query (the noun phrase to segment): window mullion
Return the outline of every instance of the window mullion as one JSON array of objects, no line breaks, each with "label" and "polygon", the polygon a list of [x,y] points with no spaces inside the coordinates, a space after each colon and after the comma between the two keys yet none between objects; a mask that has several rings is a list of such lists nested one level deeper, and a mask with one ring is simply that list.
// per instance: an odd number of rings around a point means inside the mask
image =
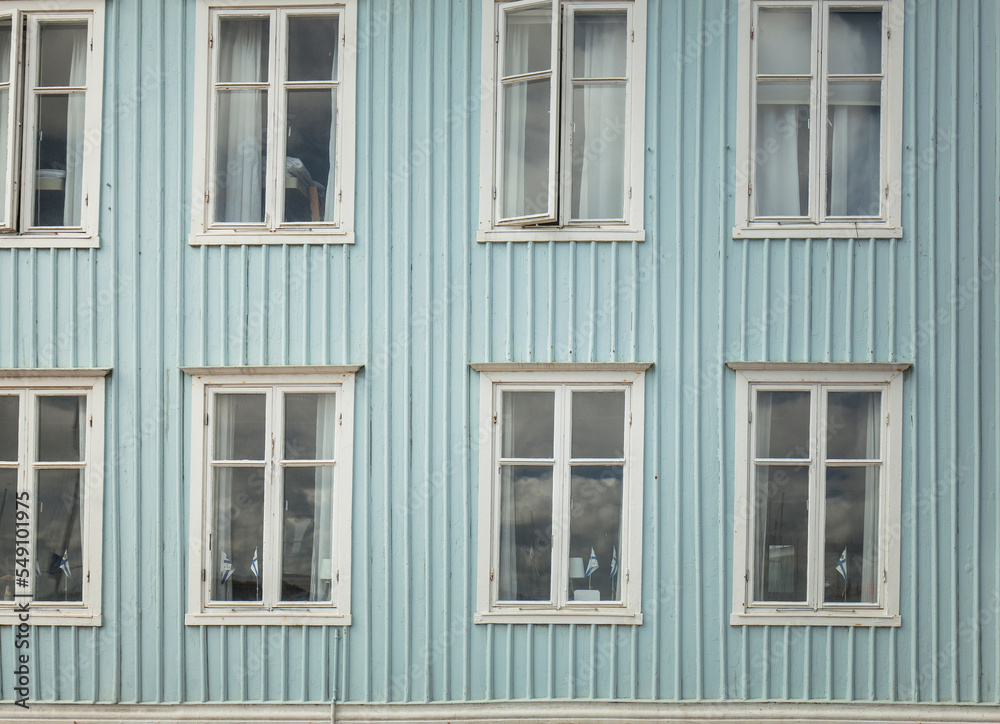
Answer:
[{"label": "window mullion", "polygon": [[37,558],[36,532],[37,504],[35,492],[33,469],[31,464],[32,452],[35,448],[34,442],[36,437],[34,429],[35,417],[33,413],[34,395],[30,390],[19,392],[19,415],[21,428],[24,432],[21,436],[19,447],[18,492],[29,492],[28,502],[29,510],[28,526],[30,558],[29,563],[29,585],[27,591],[33,600],[36,582],[33,574]]},{"label": "window mullion", "polygon": [[[32,16],[26,16],[26,35],[23,39],[23,72],[20,74],[23,80],[23,103],[22,152],[20,173],[20,216],[19,223],[22,228],[31,228],[34,217],[34,201],[33,196],[35,168],[34,158],[37,139],[35,84],[30,78],[37,63],[39,26],[38,19]],[[25,26],[19,26],[19,31]]]},{"label": "window mullion", "polygon": [[288,129],[287,96],[286,82],[287,78],[287,31],[288,15],[287,10],[279,9],[276,14],[272,30],[272,61],[270,65],[271,80],[269,84],[273,97],[274,110],[273,123],[269,134],[273,139],[272,151],[269,166],[269,188],[273,194],[273,199],[267,207],[272,215],[268,228],[275,229],[281,226],[285,217],[285,171],[284,166],[286,151]]},{"label": "window mullion", "polygon": [[814,36],[816,44],[813,97],[811,103],[811,132],[813,151],[811,155],[810,184],[810,217],[813,221],[822,222],[827,216],[826,201],[827,169],[829,161],[827,151],[828,77],[828,60],[826,50],[827,17],[829,8],[823,2],[815,5],[814,16]]},{"label": "window mullion", "polygon": [[4,172],[7,190],[2,201],[3,207],[3,222],[0,228],[7,230],[15,230],[17,223],[16,213],[19,185],[17,155],[19,147],[18,117],[20,106],[21,32],[21,14],[15,10],[10,14],[11,28],[11,41],[8,80],[6,84],[8,93],[7,137],[0,140],[6,146],[8,163]]},{"label": "window mullion", "polygon": [[560,183],[563,136],[561,132],[560,108],[563,80],[563,65],[561,61],[562,51],[561,43],[562,37],[563,9],[560,0],[552,0],[551,69],[550,97],[549,170],[547,208],[548,217],[554,220],[560,220]]},{"label": "window mullion", "polygon": [[567,435],[568,389],[562,385],[555,388],[555,413],[553,441],[555,463],[553,467],[553,509],[551,563],[551,602],[557,609],[564,607],[567,601],[569,581],[568,577],[569,513],[571,508],[569,482],[569,440]]},{"label": "window mullion", "polygon": [[810,486],[810,517],[809,550],[810,582],[808,596],[814,611],[820,609],[824,601],[825,552],[825,507],[826,447],[823,441],[825,437],[826,403],[826,387],[816,385],[811,392],[814,433],[811,437],[811,457],[813,462],[811,466],[812,482]]},{"label": "window mullion", "polygon": [[561,10],[556,16],[563,26],[558,36],[562,44],[555,55],[555,62],[561,63],[559,67],[553,67],[553,85],[557,87],[558,107],[557,130],[553,140],[558,145],[555,208],[558,220],[561,225],[567,223],[571,217],[572,203],[572,173],[573,129],[574,122],[572,105],[573,87],[573,64],[569,62],[562,62],[562,48],[566,48],[568,53],[574,46],[574,8],[568,5],[565,9],[565,19]]},{"label": "window mullion", "polygon": [[264,607],[269,609],[277,604],[279,596],[278,588],[280,547],[277,519],[279,514],[281,495],[279,488],[283,485],[283,472],[278,464],[277,439],[278,432],[281,428],[280,419],[283,407],[274,399],[280,396],[280,388],[272,387],[266,391],[265,423],[266,459],[265,467],[263,540],[258,556],[258,572],[263,567],[263,577],[259,579],[262,587],[262,602]]}]

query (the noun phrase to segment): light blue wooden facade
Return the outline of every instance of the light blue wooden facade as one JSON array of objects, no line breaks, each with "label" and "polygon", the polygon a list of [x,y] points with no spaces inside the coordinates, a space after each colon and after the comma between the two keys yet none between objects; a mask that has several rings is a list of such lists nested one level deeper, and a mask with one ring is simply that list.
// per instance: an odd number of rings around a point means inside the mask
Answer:
[{"label": "light blue wooden facade", "polygon": [[[354,246],[194,247],[189,244],[195,19],[193,0],[107,0],[100,250],[1,250],[0,258],[0,368],[111,367],[107,405],[103,625],[98,628],[40,627],[34,632],[35,700],[58,702],[430,702],[579,699],[937,702],[999,703],[1000,693],[1000,6],[995,0],[906,0],[903,154],[903,238],[896,240],[734,240],[737,0],[648,0],[644,243],[477,243],[481,5],[477,0],[358,0],[356,242]],[[900,628],[731,627],[735,381],[727,361],[914,362],[905,382],[901,610]],[[470,362],[631,361],[655,363],[647,377],[641,626],[475,625],[478,379]],[[354,364],[358,362],[354,477],[353,622],[350,627],[185,627],[190,459],[190,386],[181,366]],[[0,702],[12,700],[12,630],[0,629]]]}]

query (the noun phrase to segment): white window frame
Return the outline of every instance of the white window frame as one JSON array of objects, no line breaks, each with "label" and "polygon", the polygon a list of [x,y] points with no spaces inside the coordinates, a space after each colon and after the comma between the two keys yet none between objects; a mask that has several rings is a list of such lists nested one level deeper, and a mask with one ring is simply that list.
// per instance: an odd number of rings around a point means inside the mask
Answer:
[{"label": "white window frame", "polygon": [[560,119],[552,124],[555,131],[551,154],[556,165],[554,198],[556,223],[549,225],[521,225],[499,222],[499,181],[501,152],[499,130],[502,96],[498,89],[499,82],[502,15],[505,7],[538,5],[541,0],[482,0],[482,37],[483,101],[481,105],[480,190],[478,241],[641,241],[645,238],[643,212],[646,33],[646,0],[552,0],[560,27],[554,29],[562,48],[571,48],[572,22],[566,21],[566,15],[580,9],[627,10],[630,53],[626,65],[628,94],[625,123],[626,128],[624,219],[616,222],[568,221],[571,179],[568,172],[570,147],[568,125],[571,103],[571,64],[563,61],[569,53],[554,49],[553,56],[559,61],[552,70],[554,96]]},{"label": "white window frame", "polygon": [[[642,507],[644,416],[644,376],[649,364],[500,364],[471,364],[472,369],[480,373],[478,558],[476,623],[520,623],[641,624]],[[569,535],[567,502],[569,493],[568,462],[556,463],[553,482],[552,579],[556,599],[548,602],[498,602],[498,579],[500,488],[499,480],[500,424],[500,395],[503,390],[556,389],[620,389],[626,392],[626,429],[623,480],[621,549],[617,552],[622,600],[615,602],[591,602],[566,600],[558,581],[567,580]],[[557,404],[555,445],[568,451],[569,425],[564,423],[566,411]]]},{"label": "white window frame", "polygon": [[[104,34],[105,19],[104,0],[67,0],[54,9],[53,4],[20,0],[0,0],[0,17],[9,17],[14,28],[26,28],[26,34],[14,32],[11,46],[8,121],[8,139],[0,139],[8,144],[8,174],[6,182],[7,193],[0,203],[6,205],[7,226],[0,227],[0,248],[99,248],[100,183]],[[30,132],[35,126],[35,105],[32,101],[34,84],[31,80],[38,64],[40,24],[88,22],[89,41],[84,119],[84,149],[82,165],[82,189],[81,224],[76,227],[33,227],[27,221],[33,216],[33,191],[35,187],[28,177],[34,172],[37,133]]]},{"label": "white window frame", "polygon": [[[901,189],[904,0],[750,0],[739,4],[737,120],[737,169],[734,189],[736,204],[733,238],[897,238],[902,236],[901,217]],[[825,188],[824,171],[827,162],[826,129],[810,136],[810,217],[805,220],[782,220],[772,217],[755,218],[752,213],[756,127],[756,59],[754,30],[760,8],[812,8],[812,77],[817,89],[811,94],[811,119],[827,118],[827,67],[824,47],[829,9],[881,9],[883,21],[882,75],[882,92],[880,148],[881,152],[880,175],[881,214],[877,217],[820,217],[826,195],[820,192]]]},{"label": "white window frame", "polygon": [[[910,364],[852,364],[740,363],[730,362],[728,366],[736,371],[735,521],[734,534],[732,625],[842,625],[899,626],[901,498],[903,374]],[[821,556],[825,505],[823,471],[825,463],[817,454],[820,436],[825,428],[819,414],[825,407],[826,389],[882,391],[882,408],[879,537],[879,563],[882,573],[878,578],[877,604],[822,602],[822,574],[816,557]],[[813,426],[810,437],[811,460],[808,464],[810,480],[810,510],[809,533],[809,599],[805,604],[751,601],[754,586],[753,553],[755,526],[753,465],[755,448],[753,414],[757,389],[776,390],[813,390],[810,405]]]},{"label": "white window frame", "polygon": [[[190,245],[354,244],[356,98],[357,0],[273,0],[266,2],[251,0],[198,0],[196,7],[196,34],[194,116],[194,151],[192,195],[192,220],[189,241]],[[327,195],[338,204],[337,220],[333,222],[283,222],[274,218],[265,207],[265,220],[262,224],[211,222],[214,189],[212,183],[215,161],[215,93],[217,64],[213,47],[220,17],[271,17],[271,32],[266,181],[269,200],[277,194],[278,180],[284,180],[284,158],[278,158],[274,129],[282,127],[284,70],[287,66],[286,37],[275,28],[284,28],[285,17],[296,14],[338,15],[340,38],[337,81],[331,83],[338,91],[336,179],[338,187]]]},{"label": "white window frame", "polygon": [[[351,621],[351,519],[355,376],[360,366],[318,366],[314,367],[228,367],[182,368],[192,378],[191,421],[192,444],[189,552],[188,609],[185,625],[349,625]],[[291,391],[336,393],[338,421],[335,449],[333,514],[334,532],[331,564],[332,582],[331,602],[266,602],[247,602],[211,601],[212,569],[211,552],[206,544],[212,527],[213,496],[209,470],[214,426],[212,397],[218,393],[266,392],[270,395],[268,409],[270,434],[275,441],[282,427],[273,425],[278,416],[278,405],[269,404],[280,395]],[[270,551],[261,550],[260,557],[264,571],[262,593],[267,588],[269,577],[277,579],[279,566],[265,564],[266,556],[280,555],[280,517],[274,503],[265,513],[265,533],[274,543]],[[273,478],[272,468],[278,456],[270,446],[266,463],[266,486]]]},{"label": "white window frame", "polygon": [[[0,395],[16,395],[20,396],[19,417],[18,490],[30,492],[28,512],[30,539],[33,543],[37,512],[36,504],[34,471],[47,465],[35,462],[37,411],[36,398],[48,395],[78,395],[86,397],[88,423],[84,448],[79,466],[82,471],[81,487],[84,493],[81,503],[81,538],[84,560],[71,562],[72,574],[82,577],[83,593],[81,602],[29,601],[30,624],[35,625],[72,626],[101,626],[103,499],[104,473],[105,379],[111,369],[2,369],[0,373]],[[15,624],[19,621],[14,602],[0,600],[0,625]],[[34,571],[34,548],[32,544],[28,570]],[[14,594],[23,593],[18,587]]]}]

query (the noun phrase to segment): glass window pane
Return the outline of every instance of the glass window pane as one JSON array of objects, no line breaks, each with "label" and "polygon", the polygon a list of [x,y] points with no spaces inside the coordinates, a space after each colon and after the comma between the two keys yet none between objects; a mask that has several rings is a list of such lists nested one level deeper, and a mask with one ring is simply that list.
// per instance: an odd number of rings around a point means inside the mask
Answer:
[{"label": "glass window pane", "polygon": [[877,585],[879,566],[878,542],[879,538],[879,468],[875,466],[853,467],[827,467],[826,494],[826,539],[824,555],[825,601],[877,603]]},{"label": "glass window pane", "polygon": [[570,513],[569,590],[571,600],[594,600],[609,601],[620,600],[621,592],[618,559],[621,553],[621,522],[623,487],[623,466],[580,466],[572,468]]},{"label": "glass window pane", "polygon": [[502,73],[504,77],[542,71],[551,70],[552,3],[545,3],[541,6],[506,12],[504,65]]},{"label": "glass window pane", "polygon": [[38,432],[37,459],[42,462],[81,461],[85,443],[86,425],[86,397],[74,395],[70,396],[53,396],[38,396]]},{"label": "glass window pane", "polygon": [[290,460],[331,460],[335,458],[335,436],[337,424],[336,405],[336,395],[332,393],[291,393],[285,395],[285,437],[284,458]]},{"label": "glass window pane", "polygon": [[0,83],[8,83],[10,80],[10,60],[12,40],[11,32],[12,28],[11,19],[8,17],[0,20]]},{"label": "glass window pane", "polygon": [[332,589],[332,558],[334,526],[333,519],[333,466],[284,468],[284,500],[282,521],[281,601],[330,601]]},{"label": "glass window pane", "polygon": [[835,82],[829,82],[828,129],[827,207],[829,216],[877,216],[881,213],[880,168],[881,81],[867,82],[855,81]]},{"label": "glass window pane", "polygon": [[242,223],[262,223],[264,219],[264,175],[266,167],[267,92],[262,90],[218,92],[218,114],[216,132],[215,220],[219,222]]},{"label": "glass window pane", "polygon": [[552,495],[552,470],[550,466],[502,466],[501,472],[498,587],[498,600],[548,601],[551,597]]},{"label": "glass window pane", "polygon": [[827,419],[827,445],[826,458],[831,459],[876,459],[880,457],[881,403],[881,392],[829,392],[827,399],[828,404]]},{"label": "glass window pane", "polygon": [[811,84],[807,81],[771,81],[757,83],[757,94],[754,198],[757,216],[803,217],[808,214],[809,181],[810,95]]},{"label": "glass window pane", "polygon": [[338,49],[339,45],[338,17],[330,15],[320,16],[293,16],[288,19],[288,81],[333,80],[337,78]]},{"label": "glass window pane", "polygon": [[0,556],[0,601],[13,601],[15,592],[14,572],[16,495],[17,491],[17,470],[8,468],[0,469],[0,551],[4,551]]},{"label": "glass window pane", "polygon": [[221,18],[220,23],[220,38],[218,54],[218,79],[220,83],[268,82],[268,72],[269,20],[265,18]]},{"label": "glass window pane", "polygon": [[215,460],[264,460],[266,445],[265,422],[266,394],[216,394],[215,399]]},{"label": "glass window pane", "polygon": [[82,566],[81,473],[79,469],[61,470],[38,470],[36,497],[33,502],[36,528],[36,560],[38,564],[36,571],[35,600],[44,601],[82,601],[83,583],[86,573]]},{"label": "glass window pane", "polygon": [[502,198],[501,213],[504,218],[510,218],[544,214],[548,213],[549,157],[550,143],[550,94],[551,82],[548,78],[504,85],[503,94],[502,185]]},{"label": "glass window pane", "polygon": [[789,458],[802,459],[809,458],[810,396],[809,391],[781,391],[775,392],[757,391],[757,409],[754,417],[756,442],[756,458]]},{"label": "glass window pane", "polygon": [[553,458],[554,414],[554,391],[540,391],[506,392],[502,394],[503,417],[502,422],[502,456],[506,458]]},{"label": "glass window pane", "polygon": [[880,74],[882,70],[882,45],[881,10],[832,10],[829,14],[829,43],[828,72],[832,74]]},{"label": "glass window pane", "polygon": [[86,82],[86,69],[88,40],[86,23],[49,23],[40,25],[39,72],[37,81],[39,87],[85,86]]},{"label": "glass window pane", "polygon": [[260,601],[263,570],[264,468],[216,468],[215,474],[213,537],[213,549],[214,579],[211,587],[213,600],[237,601]]},{"label": "glass window pane", "polygon": [[571,215],[574,220],[598,219],[623,220],[625,196],[626,90],[625,85],[588,85],[575,87],[573,91],[572,180],[572,202]]},{"label": "glass window pane", "polygon": [[332,182],[330,161],[334,154],[336,107],[336,93],[329,90],[296,90],[287,92],[287,125],[284,132],[286,141],[285,176],[285,201],[284,222],[324,221],[320,207],[320,200],[329,201],[327,189]]},{"label": "glass window pane", "polygon": [[760,9],[758,17],[758,26],[756,30],[757,74],[794,75],[807,75],[811,73],[812,50],[811,43],[811,11],[807,9]]},{"label": "glass window pane", "polygon": [[37,119],[38,131],[36,149],[35,205],[33,225],[43,227],[80,226],[83,196],[82,169],[84,132],[85,94],[81,93],[44,95],[37,98]]},{"label": "glass window pane", "polygon": [[755,601],[805,601],[807,592],[808,546],[808,502],[809,472],[807,467],[758,466],[756,470],[755,515],[755,547],[754,596]]},{"label": "glass window pane", "polygon": [[574,13],[574,48],[573,73],[575,78],[624,78],[626,74],[627,48],[627,17],[625,13],[615,13],[581,12]]},{"label": "glass window pane", "polygon": [[612,391],[588,392],[574,391],[572,395],[572,436],[571,457],[576,458],[620,458],[624,456],[624,431],[625,397],[624,391]]},{"label": "glass window pane", "polygon": [[19,397],[15,395],[0,395],[0,461],[15,462],[19,460]]}]

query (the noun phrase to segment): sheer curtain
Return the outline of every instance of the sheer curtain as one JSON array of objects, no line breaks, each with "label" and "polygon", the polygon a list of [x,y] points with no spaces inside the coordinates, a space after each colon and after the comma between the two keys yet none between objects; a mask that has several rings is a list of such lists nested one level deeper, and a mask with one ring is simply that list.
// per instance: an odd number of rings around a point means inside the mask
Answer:
[{"label": "sheer curtain", "polygon": [[[502,190],[503,194],[502,217],[524,216],[525,180],[528,171],[526,161],[526,139],[528,128],[528,83],[517,83],[499,87],[503,97],[502,167],[503,171]],[[524,23],[507,22],[505,56],[525,59],[525,66],[528,54],[530,25]]]},{"label": "sheer curtain", "polygon": [[326,183],[326,193],[323,220],[327,222],[333,222],[337,220],[337,201],[336,168],[338,159],[337,152],[337,134],[338,96],[339,88],[334,88],[331,93],[332,112],[329,147],[329,171]]},{"label": "sheer curtain", "polygon": [[[769,558],[768,523],[770,487],[765,481],[762,485],[759,481],[759,468],[751,463],[751,488],[756,506],[754,526],[757,532],[757,558],[755,568],[757,573],[755,599],[762,600],[767,599],[769,576]],[[756,449],[752,456],[768,456],[770,449],[772,393],[757,392],[754,431],[756,438]]]},{"label": "sheer curtain", "polygon": [[[236,222],[259,222],[263,220],[262,195],[264,129],[261,122],[266,96],[264,92],[256,90],[239,90],[218,93],[219,116],[217,128],[218,162],[216,173],[221,193],[217,193],[217,221]],[[261,81],[262,43],[266,26],[264,22],[254,19],[224,21],[231,31],[222,34],[219,65],[219,77],[235,83]]]},{"label": "sheer curtain", "polygon": [[[620,84],[585,85],[574,88],[574,138],[581,136],[583,143],[574,142],[574,154],[580,162],[574,164],[574,184],[576,188],[573,219],[616,219],[623,218],[625,137],[625,110],[626,88]],[[576,51],[582,51],[582,78],[624,77],[627,52],[625,16],[603,14],[597,15],[579,15],[574,27]],[[580,75],[579,65],[574,71],[574,76]]]},{"label": "sheer curtain", "polygon": [[879,200],[878,187],[880,176],[880,109],[878,105],[866,105],[862,97],[840,99],[846,103],[830,106],[829,133],[830,137],[828,191],[828,213],[832,216],[873,216],[879,214]]},{"label": "sheer curtain", "polygon": [[[517,547],[515,530],[516,522],[516,510],[512,476],[509,475],[509,467],[503,467],[501,471],[501,481],[499,575],[498,600],[517,600]],[[503,434],[513,434],[516,397],[512,396],[509,404],[503,405],[503,417],[501,429]]]},{"label": "sheer curtain", "polygon": [[808,158],[800,158],[798,123],[799,106],[785,103],[766,103],[759,99],[757,110],[757,136],[756,143],[759,159],[756,164],[756,180],[754,186],[754,194],[756,202],[756,216],[783,216],[794,217],[806,215],[806,209],[802,208],[800,191],[801,187],[800,172],[808,170]]},{"label": "sheer curtain", "polygon": [[[81,222],[83,187],[83,170],[86,93],[69,93],[68,100],[66,138],[66,170],[63,221],[63,226],[79,226]],[[69,85],[74,86],[85,86],[87,81],[86,73],[88,38],[87,28],[85,27],[72,34],[71,62],[69,72]]]},{"label": "sheer curtain", "polygon": [[[233,600],[232,588],[233,580],[232,575],[223,586],[222,581],[222,565],[227,556],[232,560],[234,568],[243,562],[236,560],[232,546],[231,531],[232,468],[215,467],[210,469],[215,478],[213,482],[215,490],[214,501],[214,579],[212,587],[214,593],[213,600]],[[236,405],[230,403],[233,396],[216,396],[216,449],[214,457],[219,458],[219,442],[225,440],[227,449],[231,450],[235,447],[236,415]]]},{"label": "sheer curtain", "polygon": [[[332,592],[332,577],[331,564],[334,529],[333,519],[334,501],[334,484],[333,467],[326,466],[316,468],[315,506],[309,601],[330,601]],[[330,459],[335,456],[336,400],[335,395],[318,395],[316,422],[317,457]]]},{"label": "sheer curtain", "polygon": [[[879,480],[879,466],[868,465],[865,472],[865,490],[862,573],[861,602],[877,602],[877,572],[879,560],[878,531],[878,522],[880,509]],[[880,394],[870,394],[866,417],[867,424],[866,455],[868,459],[878,458],[880,454],[879,448],[880,414]]]},{"label": "sheer curtain", "polygon": [[[8,120],[10,93],[9,87],[0,91],[0,217],[0,222],[5,224],[10,222],[6,217],[6,210],[8,206],[5,201],[7,192],[8,156],[9,139],[8,134]],[[0,82],[7,83],[10,79],[11,28],[9,23],[0,26]]]}]

